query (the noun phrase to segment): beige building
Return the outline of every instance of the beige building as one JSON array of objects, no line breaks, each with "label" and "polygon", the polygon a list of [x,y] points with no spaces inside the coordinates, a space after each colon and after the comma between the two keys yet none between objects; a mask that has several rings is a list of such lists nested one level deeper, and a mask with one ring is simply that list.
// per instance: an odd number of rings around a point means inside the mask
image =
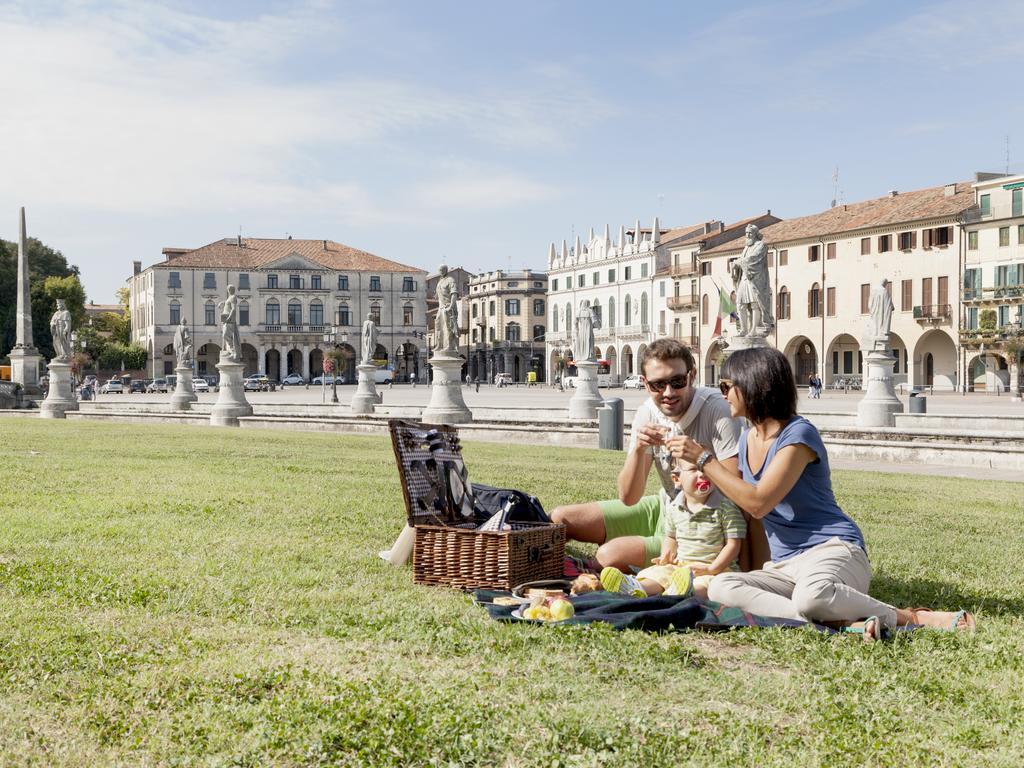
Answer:
[{"label": "beige building", "polygon": [[977,207],[965,225],[966,245],[963,264],[961,326],[961,362],[968,388],[988,391],[1011,389],[1019,391],[1024,383],[1019,359],[1021,352],[1022,308],[1024,304],[1024,175],[979,174],[979,180],[973,186]]},{"label": "beige building", "polygon": [[[975,205],[975,190],[969,181],[907,192],[893,191],[881,198],[836,206],[822,213],[778,222],[763,228],[769,259],[777,325],[770,341],[787,355],[800,385],[816,372],[827,386],[862,383],[863,365],[860,340],[868,317],[868,296],[872,285],[887,277],[895,306],[891,331],[896,382],[951,390],[963,383],[958,325],[960,267],[965,245],[961,226]],[[713,335],[719,305],[719,289],[735,295],[728,265],[742,252],[742,238],[700,251],[698,285],[701,303],[698,323],[704,382],[716,382],[722,345]],[[725,320],[726,338],[736,327]]]},{"label": "beige building", "polygon": [[[264,373],[274,381],[294,372],[308,380],[322,372],[323,350],[337,343],[349,354],[347,369],[341,372],[350,383],[355,379],[356,350],[360,348],[361,325],[368,314],[378,323],[379,341],[375,358],[402,378],[415,371],[420,377],[427,357],[425,272],[330,240],[236,238],[224,239],[195,249],[164,248],[165,260],[142,270],[141,262],[134,262],[134,273],[128,281],[133,340],[148,349],[153,378],[174,372],[173,333],[181,318],[186,318],[192,330],[198,375],[216,375],[221,345],[218,303],[224,300],[228,284],[236,286],[239,303],[239,321],[245,374]],[[332,338],[332,326],[340,332]]]},{"label": "beige building", "polygon": [[546,381],[544,348],[547,325],[547,299],[548,277],[546,273],[531,270],[515,271],[499,270],[478,275],[469,280],[469,294],[464,306],[468,330],[468,374],[471,380],[493,383],[498,373],[508,373],[515,382],[525,382],[529,371],[536,371],[538,381]]},{"label": "beige building", "polygon": [[[696,325],[696,309],[699,299],[695,254],[702,246],[715,245],[737,236],[733,227],[726,229],[719,220],[662,230],[656,218],[650,228],[641,228],[639,220],[633,228],[620,227],[617,241],[613,243],[607,225],[602,236],[595,236],[592,229],[586,244],[578,236],[572,249],[564,239],[559,253],[552,243],[549,249],[549,327],[547,335],[546,356],[550,370],[555,371],[558,359],[571,359],[575,327],[573,321],[583,300],[589,302],[601,324],[595,331],[596,355],[600,363],[599,374],[606,373],[608,383],[619,383],[637,371],[636,362],[654,339],[668,335],[675,336],[697,351],[699,340]],[[764,221],[773,222],[779,219],[768,214]]]}]

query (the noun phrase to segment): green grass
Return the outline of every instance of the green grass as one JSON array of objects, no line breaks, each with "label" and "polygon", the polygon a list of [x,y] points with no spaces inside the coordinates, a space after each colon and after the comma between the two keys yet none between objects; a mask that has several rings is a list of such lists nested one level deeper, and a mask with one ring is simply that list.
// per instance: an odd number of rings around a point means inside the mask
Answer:
[{"label": "green grass", "polygon": [[[391,568],[376,558],[402,527],[403,509],[389,441],[371,437],[4,419],[0,432],[0,765],[392,766],[439,765],[555,766],[812,765],[1019,765],[1024,749],[1023,486],[928,477],[836,472],[837,497],[866,531],[876,574],[872,592],[889,602],[975,609],[981,629],[973,636],[922,632],[870,648],[852,637],[828,637],[809,631],[750,630],[718,635],[619,633],[600,627],[558,629],[494,623],[461,592],[412,586],[410,570]],[[548,509],[563,502],[608,496],[622,456],[605,452],[470,443],[464,450],[474,480],[536,492]]]}]

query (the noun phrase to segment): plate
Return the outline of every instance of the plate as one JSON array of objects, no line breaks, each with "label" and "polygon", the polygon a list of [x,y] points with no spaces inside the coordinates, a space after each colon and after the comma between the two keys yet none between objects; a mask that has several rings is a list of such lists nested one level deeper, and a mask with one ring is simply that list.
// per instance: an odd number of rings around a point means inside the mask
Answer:
[{"label": "plate", "polygon": [[529,619],[523,616],[523,611],[530,606],[527,604],[515,609],[510,615],[517,620],[546,625],[556,625],[562,623],[567,620],[553,621],[547,621],[540,619]]}]

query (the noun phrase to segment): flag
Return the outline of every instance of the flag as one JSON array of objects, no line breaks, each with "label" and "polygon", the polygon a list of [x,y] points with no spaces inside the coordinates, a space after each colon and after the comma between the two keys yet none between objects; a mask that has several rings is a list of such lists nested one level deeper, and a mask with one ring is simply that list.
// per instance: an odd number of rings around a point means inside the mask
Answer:
[{"label": "flag", "polygon": [[733,321],[738,319],[735,305],[732,301],[730,295],[719,287],[719,310],[717,315],[713,337],[721,336],[722,328],[722,317],[728,314]]}]

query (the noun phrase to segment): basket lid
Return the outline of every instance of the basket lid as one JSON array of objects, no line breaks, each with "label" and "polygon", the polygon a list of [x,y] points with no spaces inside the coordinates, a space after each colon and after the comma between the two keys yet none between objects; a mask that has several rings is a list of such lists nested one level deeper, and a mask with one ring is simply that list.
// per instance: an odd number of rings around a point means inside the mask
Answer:
[{"label": "basket lid", "polygon": [[462,455],[457,429],[449,425],[435,425],[394,419],[388,421],[409,524],[413,526],[424,524],[451,525],[475,521],[475,500]]}]

